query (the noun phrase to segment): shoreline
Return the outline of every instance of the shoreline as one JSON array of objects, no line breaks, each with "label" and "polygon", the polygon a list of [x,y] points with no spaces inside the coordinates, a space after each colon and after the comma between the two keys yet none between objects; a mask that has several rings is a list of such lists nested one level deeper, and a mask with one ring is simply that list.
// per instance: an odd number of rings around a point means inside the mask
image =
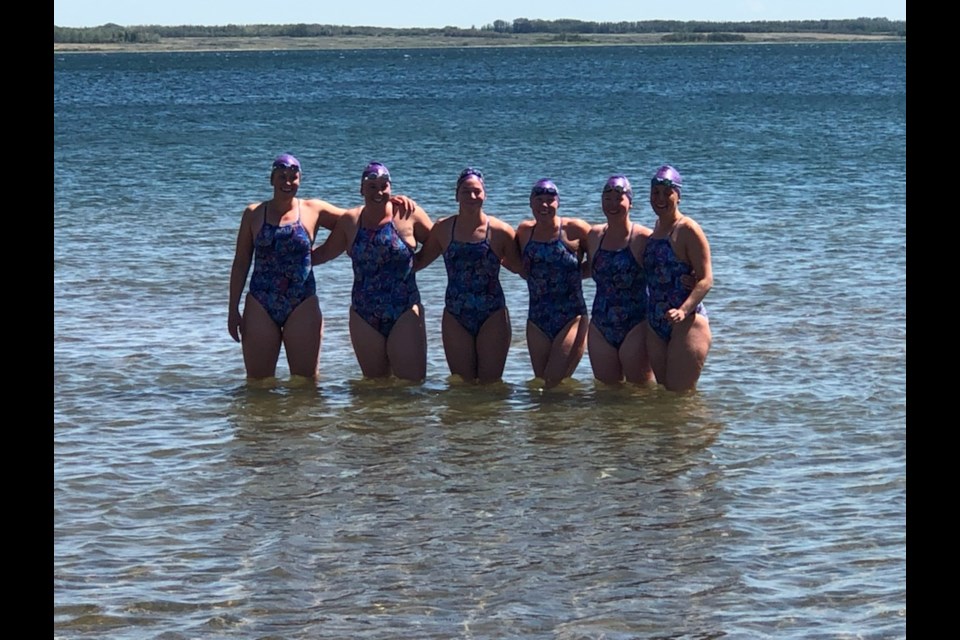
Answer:
[{"label": "shoreline", "polygon": [[205,52],[315,50],[388,49],[523,47],[546,46],[643,46],[729,44],[784,44],[864,42],[905,42],[906,38],[900,36],[811,33],[732,33],[746,38],[740,41],[726,42],[701,41],[697,42],[666,42],[661,39],[667,34],[567,34],[563,35],[539,34],[512,34],[504,37],[416,36],[390,35],[377,36],[267,37],[202,37],[166,38],[156,43],[54,43],[54,53],[106,53]]}]

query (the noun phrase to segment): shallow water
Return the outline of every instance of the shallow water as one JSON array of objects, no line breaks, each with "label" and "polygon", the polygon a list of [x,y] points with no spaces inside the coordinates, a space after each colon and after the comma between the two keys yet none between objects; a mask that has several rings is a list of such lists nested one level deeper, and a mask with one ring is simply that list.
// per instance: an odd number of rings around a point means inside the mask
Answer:
[{"label": "shallow water", "polygon": [[[54,633],[56,638],[535,638],[905,638],[906,360],[905,45],[897,43],[395,51],[55,55],[54,438]],[[502,276],[515,334],[502,385],[477,388],[449,379],[438,336],[446,274],[439,262],[418,275],[429,327],[428,378],[422,386],[362,380],[347,335],[350,265],[343,257],[317,270],[325,331],[319,383],[290,380],[282,356],[277,381],[246,383],[239,346],[225,333],[227,285],[240,212],[247,203],[268,197],[268,161],[288,149],[304,162],[304,195],[356,204],[359,169],[373,158],[390,165],[397,191],[411,195],[434,217],[453,213],[455,175],[468,163],[485,170],[489,212],[515,225],[524,218],[527,188],[545,174],[561,186],[561,214],[600,222],[599,190],[608,174],[623,171],[638,185],[662,161],[677,165],[686,177],[682,209],[701,223],[711,242],[716,285],[706,300],[715,340],[697,394],[679,396],[655,389],[609,388],[593,382],[586,356],[571,381],[545,393],[532,378],[523,337],[526,285],[508,272]],[[632,218],[650,225],[654,215],[638,200]]]}]

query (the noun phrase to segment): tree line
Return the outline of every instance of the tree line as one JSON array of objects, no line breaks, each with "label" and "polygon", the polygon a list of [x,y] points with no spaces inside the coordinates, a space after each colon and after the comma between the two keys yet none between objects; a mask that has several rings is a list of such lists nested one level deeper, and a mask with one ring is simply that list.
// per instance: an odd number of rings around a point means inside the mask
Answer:
[{"label": "tree line", "polygon": [[100,26],[79,28],[54,26],[54,43],[158,43],[164,38],[213,37],[301,37],[384,36],[431,36],[501,38],[517,34],[581,35],[593,34],[668,34],[672,40],[683,41],[731,39],[733,34],[792,33],[814,33],[856,35],[891,35],[906,38],[906,21],[862,17],[854,19],[729,22],[651,20],[647,21],[593,22],[569,19],[549,20],[518,18],[512,21],[497,20],[481,27],[402,28],[308,24],[195,26],[191,25],[171,26],[148,25],[124,26],[111,23]]}]

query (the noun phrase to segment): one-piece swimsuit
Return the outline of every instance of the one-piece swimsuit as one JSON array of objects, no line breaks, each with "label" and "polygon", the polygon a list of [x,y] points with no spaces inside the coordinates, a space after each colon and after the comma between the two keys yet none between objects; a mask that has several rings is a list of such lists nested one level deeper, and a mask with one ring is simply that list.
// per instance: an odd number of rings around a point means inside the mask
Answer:
[{"label": "one-piece swimsuit", "polygon": [[264,220],[254,242],[254,268],[249,287],[250,293],[264,308],[278,327],[282,328],[292,311],[306,299],[316,294],[316,285],[311,263],[311,249],[314,242],[300,221],[299,200],[297,221],[287,225],[273,225],[266,221],[267,208],[264,204]]},{"label": "one-piece swimsuit", "polygon": [[495,312],[505,307],[505,297],[499,278],[501,262],[491,247],[489,240],[489,219],[487,222],[484,239],[478,242],[459,242],[453,239],[458,216],[454,218],[450,242],[443,255],[448,278],[445,299],[445,310],[453,316],[472,336],[476,337],[485,321]]},{"label": "one-piece swimsuit", "polygon": [[559,234],[554,240],[541,242],[530,239],[524,248],[522,257],[527,276],[529,298],[528,319],[552,341],[569,322],[578,316],[585,316],[587,312],[582,290],[580,262],[577,255],[562,240],[562,220]]},{"label": "one-piece swimsuit", "polygon": [[[693,273],[692,266],[679,260],[672,247],[669,237],[659,239],[649,238],[643,254],[643,264],[647,279],[648,297],[647,318],[650,326],[662,340],[669,341],[672,334],[672,325],[666,316],[666,311],[680,307],[688,297],[689,291],[682,284],[681,277]],[[701,302],[694,311],[694,314],[708,315],[704,306]]]},{"label": "one-piece swimsuit", "polygon": [[356,313],[384,336],[388,337],[396,321],[408,310],[421,302],[413,268],[414,251],[404,241],[391,221],[373,229],[358,227],[350,255],[353,263],[354,281],[352,292],[352,306]]},{"label": "one-piece swimsuit", "polygon": [[637,261],[629,245],[635,227],[631,227],[627,246],[619,250],[609,250],[601,248],[606,229],[601,236],[597,251],[593,259],[593,279],[596,284],[596,292],[591,311],[591,320],[610,345],[619,350],[628,333],[646,318],[647,308],[647,288],[645,274],[643,268]]}]

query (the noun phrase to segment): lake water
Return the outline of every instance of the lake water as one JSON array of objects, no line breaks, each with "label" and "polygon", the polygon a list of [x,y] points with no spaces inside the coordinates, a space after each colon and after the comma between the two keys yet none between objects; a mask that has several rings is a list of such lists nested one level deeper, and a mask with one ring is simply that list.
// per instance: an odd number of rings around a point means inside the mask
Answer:
[{"label": "lake water", "polygon": [[[906,622],[906,43],[54,55],[54,638],[192,638],[905,638]],[[435,218],[453,213],[455,177],[466,164],[484,169],[489,212],[515,225],[528,216],[528,187],[546,175],[560,185],[562,214],[601,223],[600,190],[608,174],[625,172],[640,194],[631,217],[652,227],[644,184],[659,163],[672,163],[685,175],[682,210],[702,224],[711,244],[716,285],[706,299],[715,341],[695,395],[596,384],[585,356],[571,381],[546,392],[533,380],[525,344],[526,286],[508,271],[502,277],[515,333],[502,385],[478,388],[449,380],[439,335],[446,273],[439,261],[418,275],[429,332],[427,380],[421,386],[360,379],[346,323],[352,274],[345,256],[316,270],[325,324],[320,381],[290,380],[282,354],[276,380],[247,383],[240,349],[226,333],[228,282],[240,213],[247,204],[269,197],[269,161],[282,150],[296,153],[305,167],[301,195],[359,205],[359,173],[373,159],[390,166],[396,192],[410,195]]]}]

